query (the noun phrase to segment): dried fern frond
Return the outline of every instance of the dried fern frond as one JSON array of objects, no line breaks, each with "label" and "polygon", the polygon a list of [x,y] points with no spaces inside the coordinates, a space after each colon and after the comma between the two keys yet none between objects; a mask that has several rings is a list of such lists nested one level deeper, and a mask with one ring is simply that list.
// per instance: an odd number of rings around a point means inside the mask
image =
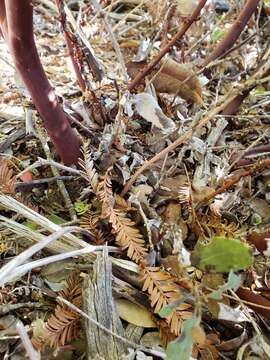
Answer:
[{"label": "dried fern frond", "polygon": [[184,186],[181,186],[179,189],[179,201],[180,203],[190,205],[188,204],[192,203],[192,190],[190,186],[188,185]]},{"label": "dried fern frond", "polygon": [[16,193],[16,180],[17,180],[15,175],[13,175],[13,170],[9,168],[8,163],[8,161],[4,160],[0,160],[0,192],[1,192],[5,194],[12,195],[20,202],[31,209],[37,212],[39,212],[39,211],[38,207],[33,205],[32,203],[25,199],[24,198],[21,194]]},{"label": "dried fern frond", "polygon": [[144,260],[147,254],[147,251],[143,237],[139,231],[135,226],[135,224],[132,220],[128,218],[126,214],[120,211],[121,210],[114,209],[111,213],[109,220],[116,235],[116,241],[122,249],[127,251],[127,255],[129,258],[137,263],[139,263]]},{"label": "dried fern frond", "polygon": [[110,175],[110,170],[112,169],[108,169],[102,181],[98,184],[97,189],[97,196],[100,201],[102,205],[102,218],[108,218],[114,206],[114,199]]},{"label": "dried fern frond", "polygon": [[156,322],[159,331],[159,336],[164,346],[167,346],[168,343],[176,339],[178,337],[170,331],[170,327],[166,320],[162,319],[156,320]]},{"label": "dried fern frond", "polygon": [[52,347],[56,348],[60,346],[64,346],[67,343],[74,339],[78,338],[79,324],[80,317],[77,312],[71,310],[63,308],[62,306],[58,305],[55,310],[55,313],[51,316],[46,325],[45,333],[46,335],[47,344]]},{"label": "dried fern frond", "polygon": [[94,166],[94,163],[91,157],[91,153],[89,149],[89,142],[88,142],[83,145],[83,150],[84,160],[80,160],[80,165],[84,171],[83,176],[89,183],[95,193],[97,191],[98,181],[98,174]]},{"label": "dried fern frond", "polygon": [[236,237],[242,232],[239,228],[239,224],[237,224],[234,222],[229,222],[225,219],[218,217],[211,216],[211,217],[204,215],[200,220],[201,227],[205,230],[207,237],[211,238],[214,236],[221,236]]},{"label": "dried fern frond", "polygon": [[2,192],[5,194],[14,194],[16,189],[15,188],[16,180],[16,176],[13,175],[13,170],[9,168],[8,163],[6,160],[0,160],[0,192]]},{"label": "dried fern frond", "polygon": [[[170,274],[158,268],[149,267],[145,266],[146,262],[147,251],[143,237],[136,227],[134,222],[128,217],[125,211],[127,204],[124,200],[118,199],[117,204],[121,209],[114,209],[115,202],[113,194],[109,172],[108,170],[103,180],[98,186],[97,195],[102,204],[102,216],[107,218],[112,227],[113,232],[116,236],[116,240],[120,247],[127,252],[128,257],[141,266],[141,271],[143,279],[144,285],[142,290],[148,292],[152,309],[153,307],[155,313],[159,313],[162,308],[177,301],[183,296],[180,286]],[[185,319],[190,318],[193,314],[187,309],[191,309],[191,305],[183,303],[176,307],[166,319],[172,334],[179,335],[182,323]]]},{"label": "dried fern frond", "polygon": [[[143,237],[135,226],[135,224],[126,214],[122,209],[114,209],[115,200],[113,194],[110,176],[110,170],[108,170],[102,182],[99,183],[98,188],[97,195],[102,204],[102,217],[107,218],[109,222],[112,226],[113,231],[116,236],[116,241],[122,249],[126,251],[129,258],[137,263],[140,263],[140,261],[144,261],[147,251]],[[130,205],[123,199],[120,201],[118,197],[118,206],[121,205],[120,207],[130,207]]]},{"label": "dried fern frond", "polygon": [[[52,347],[56,348],[64,345],[74,339],[78,338],[79,325],[80,321],[80,315],[76,312],[71,309],[66,305],[59,302],[55,309],[55,312],[49,318],[44,328],[43,334],[37,337],[31,339],[34,346],[38,349],[42,349],[46,344]],[[67,284],[65,288],[59,292],[59,296],[67,300],[73,304],[77,307],[81,307],[81,284],[78,271],[72,273],[67,280]]]},{"label": "dried fern frond", "polygon": [[100,221],[100,214],[97,213],[90,210],[88,210],[80,219],[80,226],[85,229],[89,230],[90,232],[95,233],[98,228],[98,225]]},{"label": "dried fern frond", "polygon": [[[151,306],[156,314],[163,308],[180,300],[183,295],[181,289],[172,276],[167,272],[162,270],[158,267],[143,267],[141,271],[143,276],[144,285],[142,291],[147,291],[149,295]],[[191,304],[182,303],[172,310],[171,314],[166,318],[166,321],[170,327],[171,333],[177,336],[180,334],[181,328],[183,321],[192,317],[192,312],[187,310],[191,310]]]},{"label": "dried fern frond", "polygon": [[115,206],[116,208],[126,212],[131,211],[136,211],[137,209],[133,207],[132,206],[130,202],[125,200],[124,198],[117,194],[115,196]]},{"label": "dried fern frond", "polygon": [[102,230],[99,228],[100,220],[100,214],[96,213],[91,212],[93,211],[89,211],[83,215],[80,220],[80,225],[81,227],[86,229],[92,233],[94,235],[95,239],[95,243],[96,245],[100,245],[105,244],[106,240]]},{"label": "dried fern frond", "polygon": [[156,25],[160,22],[164,20],[165,13],[168,6],[168,1],[160,0],[153,0],[155,1],[147,2],[146,3],[147,9],[152,19],[153,24]]},{"label": "dried fern frond", "polygon": [[67,282],[65,287],[60,291],[58,295],[63,298],[67,300],[76,306],[79,307],[81,306],[81,296],[82,292],[81,287],[81,279],[78,271],[73,271],[67,279],[66,283]]}]

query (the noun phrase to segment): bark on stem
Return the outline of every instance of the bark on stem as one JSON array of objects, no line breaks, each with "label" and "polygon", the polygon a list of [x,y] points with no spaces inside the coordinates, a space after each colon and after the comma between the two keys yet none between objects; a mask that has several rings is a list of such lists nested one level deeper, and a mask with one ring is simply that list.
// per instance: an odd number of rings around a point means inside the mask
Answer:
[{"label": "bark on stem", "polygon": [[30,94],[35,105],[43,120],[46,129],[55,146],[58,153],[65,164],[70,164],[77,163],[80,153],[79,141],[70,125],[69,120],[60,105],[53,89],[48,80],[41,63],[34,40],[33,27],[33,7],[30,0],[0,0],[0,19],[2,32],[8,44],[17,69],[24,83]]},{"label": "bark on stem", "polygon": [[138,74],[129,85],[129,91],[132,91],[145,77],[160,61],[170,50],[175,44],[178,40],[179,41],[187,31],[193,23],[193,22],[197,20],[203,7],[206,4],[207,0],[200,0],[199,4],[198,5],[191,16],[190,17],[179,31],[168,43],[160,52],[155,59],[154,59],[140,72]]},{"label": "bark on stem", "polygon": [[206,66],[211,62],[217,59],[222,57],[235,43],[244,29],[254,12],[255,12],[260,0],[247,0],[245,5],[235,21],[228,32],[227,36],[220,42],[214,50],[205,60],[202,65],[202,68]]}]

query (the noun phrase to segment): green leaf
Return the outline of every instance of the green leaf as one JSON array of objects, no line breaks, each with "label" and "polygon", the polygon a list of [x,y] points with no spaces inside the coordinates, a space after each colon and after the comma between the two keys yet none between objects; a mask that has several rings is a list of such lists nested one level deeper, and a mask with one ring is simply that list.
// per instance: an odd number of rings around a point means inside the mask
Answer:
[{"label": "green leaf", "polygon": [[216,272],[229,272],[230,270],[237,271],[246,269],[251,266],[253,262],[253,258],[251,253],[251,249],[244,243],[236,239],[221,237],[214,237],[210,243],[206,245],[200,243],[196,245],[195,250],[192,252],[191,257],[192,264],[202,270],[212,270]]},{"label": "green leaf", "polygon": [[65,220],[59,216],[55,214],[54,215],[53,213],[49,215],[48,218],[49,220],[58,225],[60,225],[66,223],[66,220]]},{"label": "green leaf", "polygon": [[212,292],[209,296],[209,298],[217,300],[221,300],[222,298],[222,294],[227,291],[230,290],[236,291],[240,286],[242,281],[242,279],[241,275],[237,275],[232,271],[231,270],[228,277],[228,281],[224,285],[220,286],[218,290]]},{"label": "green leaf", "polygon": [[263,221],[262,217],[258,214],[257,213],[253,213],[251,217],[251,221],[252,225],[258,226],[259,225],[263,222]]},{"label": "green leaf", "polygon": [[211,39],[214,43],[220,40],[225,37],[225,36],[227,32],[223,30],[222,30],[219,28],[215,28],[212,33],[211,35]]},{"label": "green leaf", "polygon": [[180,299],[166,306],[165,306],[159,311],[158,315],[163,318],[170,316],[174,309],[175,309],[180,305],[186,301],[187,297],[188,296],[182,296]]},{"label": "green leaf", "polygon": [[40,227],[39,225],[29,220],[28,220],[23,223],[23,224],[31,230],[35,231],[39,229]]},{"label": "green leaf", "polygon": [[182,332],[179,338],[174,341],[170,342],[166,350],[167,360],[189,360],[191,356],[193,344],[193,340],[192,331],[194,327],[198,324],[198,319],[196,318],[191,318],[193,319],[186,320],[183,324]]},{"label": "green leaf", "polygon": [[262,86],[258,86],[255,90],[255,95],[265,95],[266,89]]},{"label": "green leaf", "polygon": [[89,208],[89,204],[86,204],[88,203],[81,201],[77,201],[79,202],[76,202],[74,206],[75,210],[78,215],[82,215],[86,213],[87,212]]}]

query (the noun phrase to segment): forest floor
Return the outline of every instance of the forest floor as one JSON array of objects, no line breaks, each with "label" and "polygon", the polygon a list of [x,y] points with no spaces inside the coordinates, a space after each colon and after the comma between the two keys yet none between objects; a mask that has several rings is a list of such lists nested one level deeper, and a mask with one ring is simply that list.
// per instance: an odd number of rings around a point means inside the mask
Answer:
[{"label": "forest floor", "polygon": [[[36,41],[42,64],[65,110],[73,120],[72,126],[81,140],[83,157],[79,166],[64,166],[59,159],[25,88],[15,69],[6,44],[0,39],[0,359],[23,360],[28,356],[32,359],[151,359],[269,359],[270,341],[270,278],[269,273],[270,205],[270,102],[269,77],[258,76],[269,69],[269,3],[262,1],[231,51],[224,57],[204,65],[205,60],[234,24],[245,2],[226,1],[228,8],[218,12],[211,3],[165,58],[130,93],[126,85],[145,67],[145,62],[156,57],[186,21],[194,9],[191,1],[178,0],[174,2],[122,0],[104,6],[103,15],[82,2],[69,2],[71,11],[66,13],[69,32],[74,35],[83,78],[87,84],[87,90],[80,91],[53,1],[45,0],[36,5],[34,19]],[[236,113],[232,115],[224,112],[231,99],[246,92],[247,96]],[[102,72],[94,69],[91,53],[100,64]],[[101,72],[104,79],[96,81]]]}]

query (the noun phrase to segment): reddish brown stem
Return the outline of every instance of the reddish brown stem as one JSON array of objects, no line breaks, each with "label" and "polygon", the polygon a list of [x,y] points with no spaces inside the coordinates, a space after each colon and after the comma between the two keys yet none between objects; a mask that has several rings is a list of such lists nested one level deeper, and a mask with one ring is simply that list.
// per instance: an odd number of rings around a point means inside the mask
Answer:
[{"label": "reddish brown stem", "polygon": [[228,104],[224,110],[223,109],[222,115],[227,115],[225,116],[231,115],[235,115],[238,111],[241,105],[245,98],[249,95],[249,91],[244,91],[243,93],[238,95]]},{"label": "reddish brown stem", "polygon": [[[245,99],[255,87],[257,85],[252,85],[254,86],[251,86],[240,94],[234,97],[234,98],[224,109],[222,113],[224,115],[233,115],[237,113],[241,105]],[[269,67],[267,68],[266,68],[261,77],[262,78],[264,78],[270,76],[270,67]],[[253,150],[255,149],[254,147]]]},{"label": "reddish brown stem", "polygon": [[137,75],[131,82],[129,85],[129,90],[131,91],[139,84],[140,84],[147,74],[151,72],[152,70],[160,61],[170,50],[184,35],[193,23],[193,22],[197,20],[203,7],[206,4],[207,0],[200,0],[200,1],[190,18],[187,19],[187,20],[179,31],[160,52],[155,59],[154,59],[140,72]]},{"label": "reddish brown stem", "polygon": [[0,15],[1,27],[18,71],[23,81],[31,96],[33,101],[43,120],[46,129],[54,144],[59,155],[64,163],[69,164],[77,163],[80,153],[80,149],[79,142],[70,124],[67,116],[62,109],[42,67],[35,43],[33,32],[33,7],[30,0],[0,0]]},{"label": "reddish brown stem", "polygon": [[2,36],[5,40],[7,43],[8,39],[8,30],[6,18],[6,13],[4,0],[0,0],[0,37]]},{"label": "reddish brown stem", "polygon": [[70,38],[68,31],[65,29],[66,25],[66,16],[64,12],[63,5],[61,0],[55,0],[59,13],[60,19],[63,29],[64,36],[68,51],[70,56],[74,71],[76,75],[77,81],[82,91],[86,91],[86,85],[84,80],[82,77],[78,63],[75,58],[75,54],[74,47]]},{"label": "reddish brown stem", "polygon": [[202,68],[206,66],[211,62],[217,59],[222,57],[235,43],[244,29],[250,19],[252,15],[255,11],[260,1],[261,0],[248,0],[229,30],[227,35],[217,46],[214,50],[205,60],[202,65]]},{"label": "reddish brown stem", "polygon": [[[266,155],[266,153],[269,157],[270,149],[270,143],[266,144],[257,146],[248,150],[244,153],[243,158],[239,159],[235,164],[235,167],[239,167],[246,166],[254,164],[255,161],[257,161],[258,156]],[[238,158],[238,154],[236,153],[232,155],[231,160],[233,161]],[[256,155],[256,159],[255,160],[250,157]]]}]

